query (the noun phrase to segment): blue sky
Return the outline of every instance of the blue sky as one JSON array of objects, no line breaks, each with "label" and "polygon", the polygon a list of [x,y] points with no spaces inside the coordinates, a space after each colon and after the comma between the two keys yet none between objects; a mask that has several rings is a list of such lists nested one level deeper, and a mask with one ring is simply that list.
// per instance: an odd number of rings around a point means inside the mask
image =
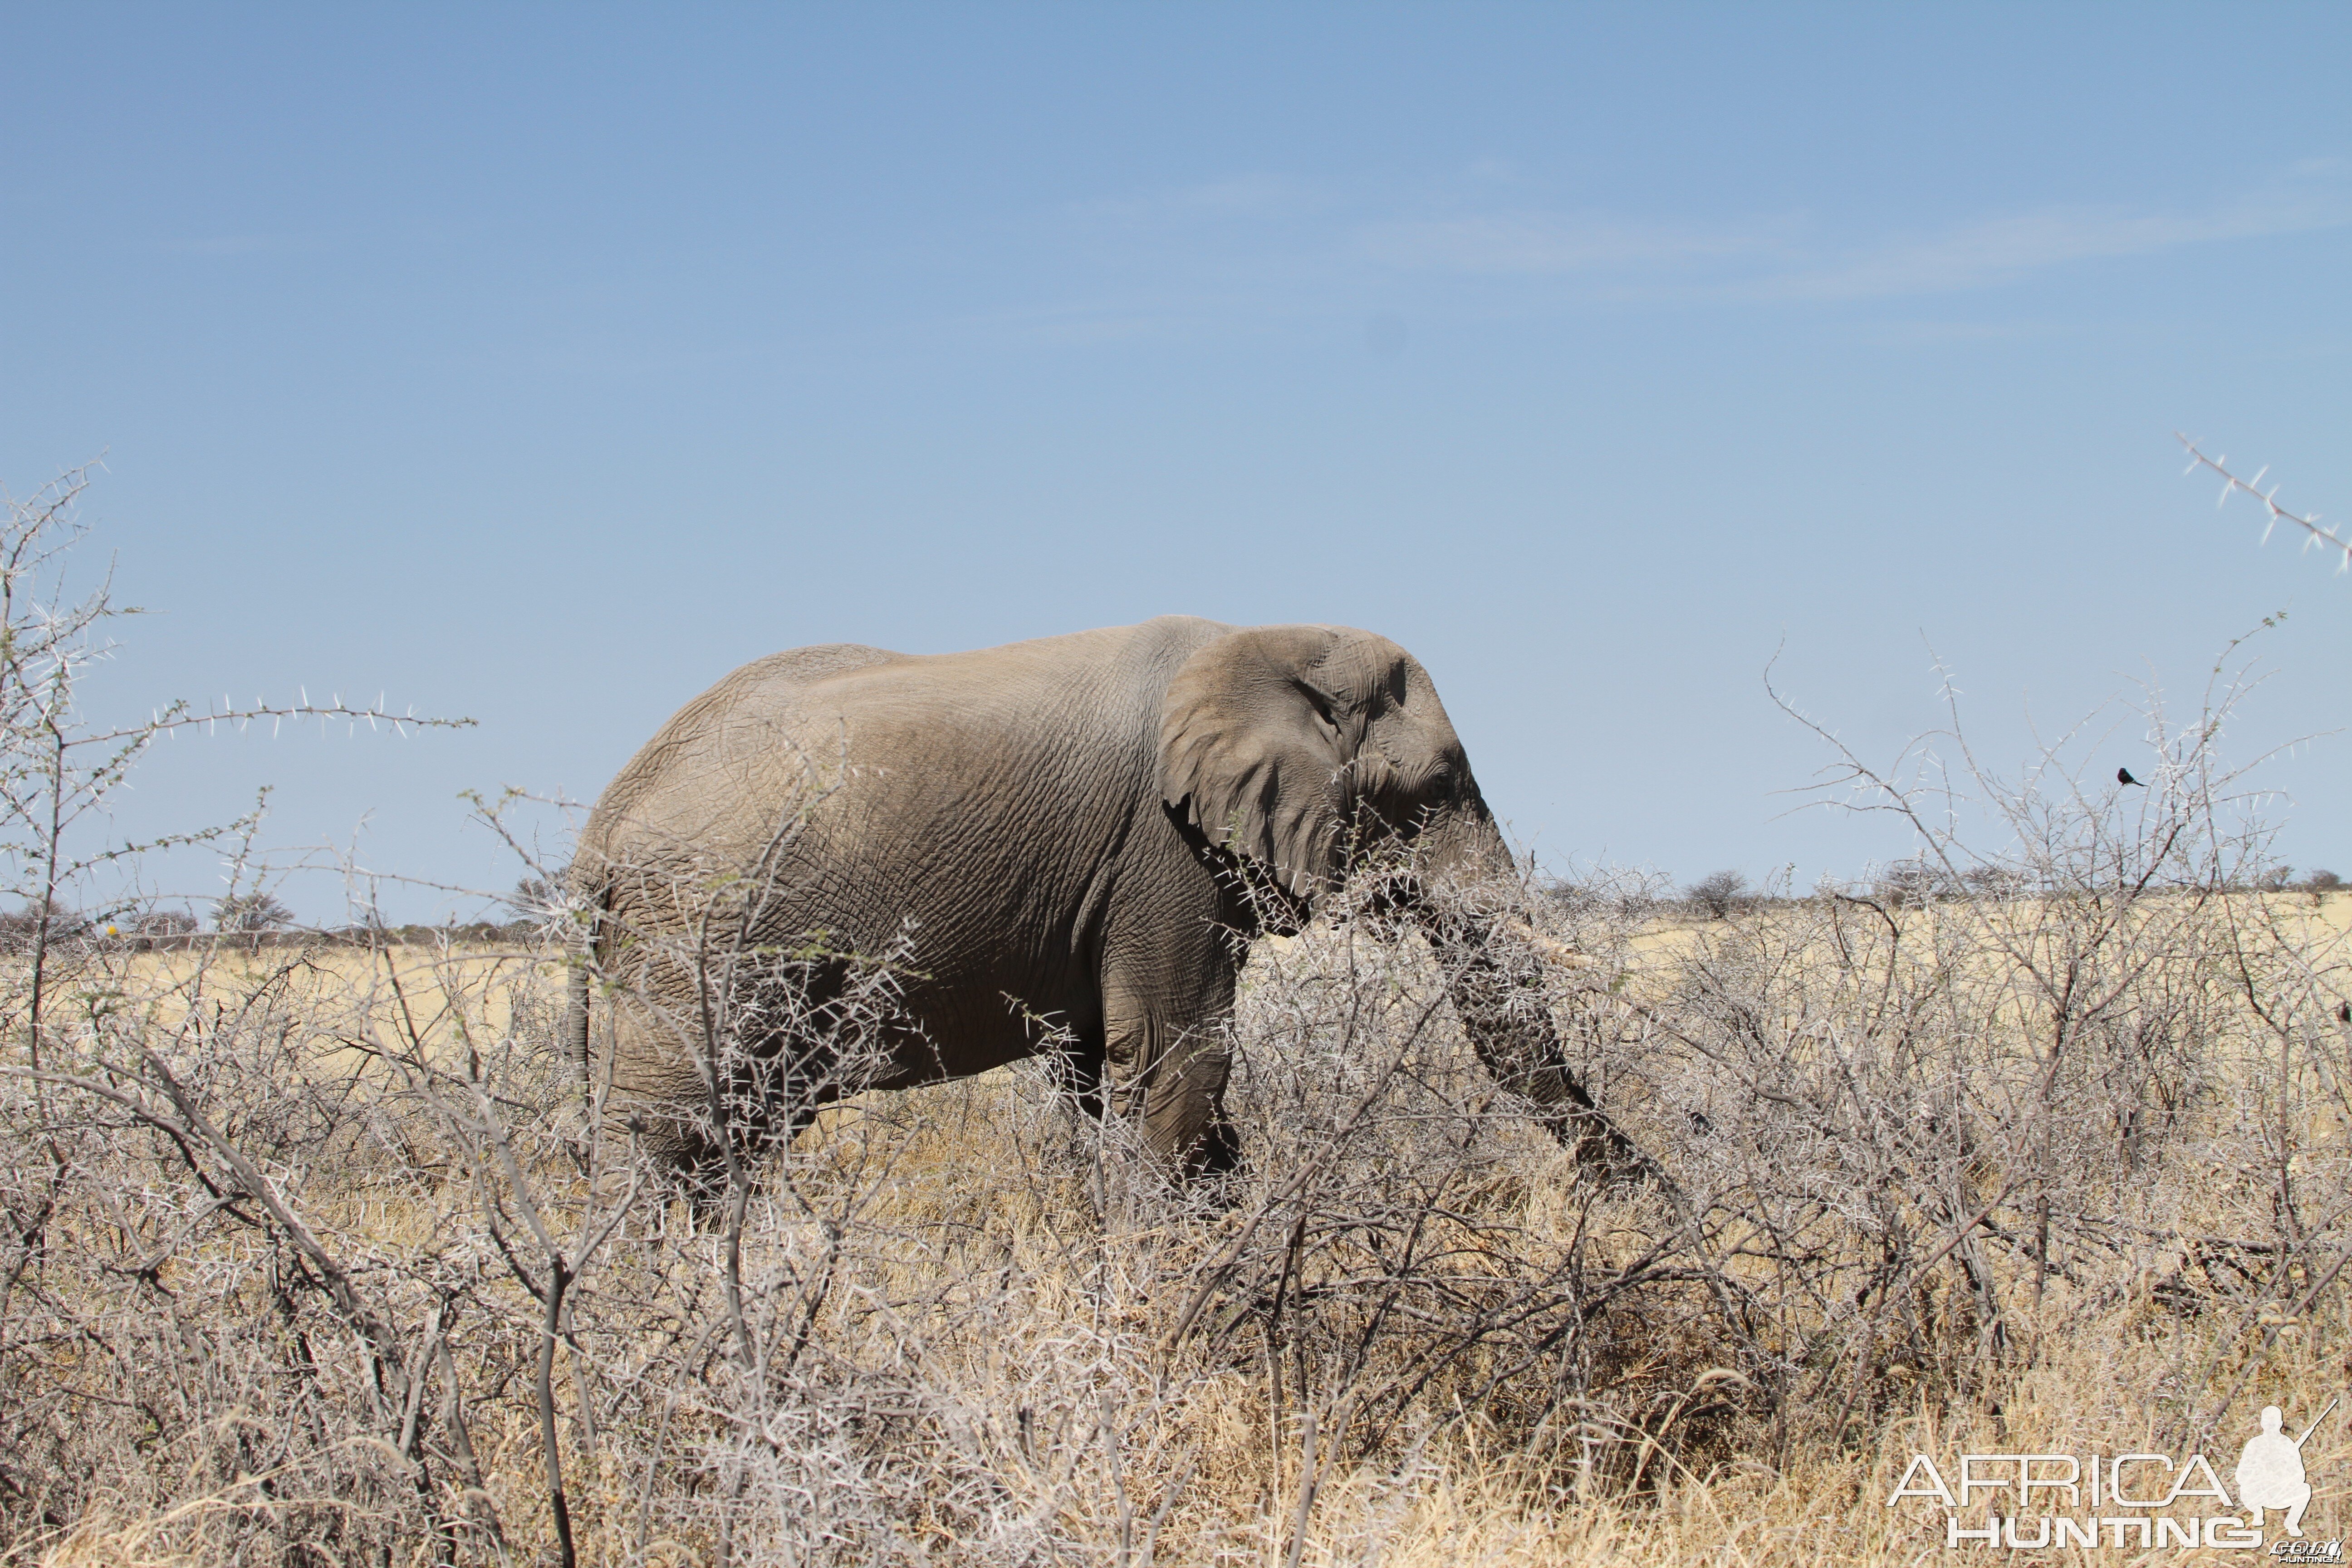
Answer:
[{"label": "blue sky", "polygon": [[[1788,810],[1824,752],[1767,699],[1763,673],[1873,758],[1937,721],[1931,648],[1955,670],[1984,755],[2009,765],[2049,731],[2151,678],[2190,702],[2228,639],[2286,608],[2228,749],[2244,757],[2351,721],[2352,584],[2180,474],[2176,427],[2284,483],[2281,502],[2352,517],[2352,122],[2340,90],[2352,6],[1331,6],[0,7],[9,84],[0,167],[14,231],[0,262],[0,478],[17,494],[105,452],[86,511],[139,619],[93,700],[124,712],[171,696],[354,693],[481,721],[463,735],[181,739],[147,765],[117,825],[126,834],[221,818],[274,783],[274,843],[352,838],[376,868],[499,889],[515,873],[456,795],[509,784],[589,799],[667,713],[730,667],[781,647],[843,639],[938,652],[1184,611],[1235,621],[1344,621],[1395,637],[1431,667],[1494,805],[1546,860],[1852,873],[1909,847],[1884,824]],[[2273,762],[2287,859],[2352,871],[2343,739],[2320,739]],[[2114,711],[2085,752],[2101,770],[2146,758],[2137,719]],[[158,868],[170,891],[216,889],[202,857]],[[305,915],[339,917],[338,888],[317,879],[290,889]],[[417,889],[394,908],[432,916],[451,900]]]}]

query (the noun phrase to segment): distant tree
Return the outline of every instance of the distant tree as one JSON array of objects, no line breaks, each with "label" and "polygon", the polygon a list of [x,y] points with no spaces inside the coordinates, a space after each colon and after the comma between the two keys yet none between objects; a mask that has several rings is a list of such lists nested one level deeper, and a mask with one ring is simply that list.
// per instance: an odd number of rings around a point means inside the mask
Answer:
[{"label": "distant tree", "polygon": [[546,925],[554,919],[563,907],[562,886],[563,873],[559,870],[547,877],[527,876],[519,880],[512,892],[502,900],[517,921],[534,925]]},{"label": "distant tree", "polygon": [[39,904],[28,902],[22,910],[0,915],[0,950],[14,951],[28,950],[36,943],[46,922],[51,940],[63,940],[87,933],[87,922],[82,916],[63,903],[54,904],[45,917]]},{"label": "distant tree", "polygon": [[215,919],[216,929],[225,932],[256,933],[282,928],[293,924],[295,920],[294,912],[272,894],[257,890],[224,898],[219,902]]},{"label": "distant tree", "polygon": [[2253,879],[2256,889],[2265,891],[2277,891],[2284,889],[2292,883],[2293,867],[2282,863],[2266,868]]},{"label": "distant tree", "polygon": [[1746,877],[1738,870],[1725,869],[1709,874],[1685,888],[1685,898],[1701,908],[1713,919],[1726,919],[1743,900],[1748,886]]},{"label": "distant tree", "polygon": [[1962,883],[1970,891],[1984,898],[2003,899],[2018,897],[2023,892],[2027,880],[2023,874],[2012,868],[1995,865],[1984,865],[1972,868],[1962,875]]},{"label": "distant tree", "polygon": [[1878,878],[1877,888],[1880,897],[1889,903],[1896,905],[1922,902],[1948,889],[1948,879],[1942,868],[1921,858],[1895,862],[1885,867]]},{"label": "distant tree", "polygon": [[160,946],[167,948],[184,944],[200,930],[200,921],[191,913],[184,910],[152,910],[142,913],[126,913],[106,926],[105,934],[128,941],[135,951],[152,951]]},{"label": "distant tree", "polygon": [[2305,879],[2302,885],[2306,890],[2317,893],[2337,890],[2344,886],[2344,880],[2336,872],[2322,868],[2311,871]]}]

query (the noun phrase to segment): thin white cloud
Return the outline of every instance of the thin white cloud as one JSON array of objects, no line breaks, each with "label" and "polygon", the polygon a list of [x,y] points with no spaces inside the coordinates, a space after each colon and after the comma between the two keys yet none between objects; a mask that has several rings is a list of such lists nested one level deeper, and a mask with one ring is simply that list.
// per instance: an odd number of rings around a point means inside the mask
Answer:
[{"label": "thin white cloud", "polygon": [[1727,227],[1659,224],[1592,214],[1567,215],[1517,211],[1507,213],[1371,224],[1358,231],[1357,244],[1370,258],[1395,267],[1502,275],[1548,275],[1662,263],[1681,264],[1786,254],[1799,226],[1791,218]]},{"label": "thin white cloud", "polygon": [[2338,193],[2323,196],[2257,199],[2200,213],[2135,213],[2121,209],[2053,209],[1976,222],[1920,240],[1892,240],[1776,277],[1755,279],[1753,292],[1793,299],[1849,299],[1951,291],[2008,282],[2038,271],[2084,261],[2148,255],[2200,244],[2284,237],[2344,226],[2352,221],[2352,205]]},{"label": "thin white cloud", "polygon": [[[1947,297],[2082,267],[2211,245],[2256,242],[2352,226],[2352,163],[2315,158],[2241,196],[2161,208],[2077,205],[1996,213],[1927,229],[1869,231],[1847,217],[1790,210],[1715,220],[1544,206],[1528,182],[1502,167],[1475,167],[1420,191],[1317,185],[1273,174],[1253,174],[1062,208],[1037,255],[1036,276],[1055,276],[1059,295],[983,315],[993,326],[1077,342],[1179,334],[1251,321],[1389,310],[1452,279],[1480,286],[1476,309],[1492,314],[1555,309],[1573,298],[1658,304],[1773,304]],[[1916,330],[1948,335],[1963,330],[1948,324]]]},{"label": "thin white cloud", "polygon": [[1905,320],[1874,321],[1861,329],[1862,339],[1887,348],[1913,348],[2072,335],[2084,330],[2075,324],[2033,320],[1985,321]]},{"label": "thin white cloud", "polygon": [[1294,216],[1321,204],[1314,192],[1298,183],[1272,174],[1247,174],[1192,185],[1082,204],[1076,210],[1082,218],[1108,219],[1123,224],[1175,224],[1228,218],[1269,218]]},{"label": "thin white cloud", "polygon": [[2304,179],[2205,210],[2138,212],[2118,207],[2054,207],[1977,220],[1923,236],[1885,236],[1843,246],[1823,240],[1802,217],[1789,216],[1723,225],[1667,224],[1595,214],[1553,214],[1527,210],[1365,224],[1354,235],[1354,249],[1378,265],[1406,271],[1588,279],[1616,293],[1793,300],[1859,299],[1946,292],[1990,286],[2073,263],[2152,254],[2193,245],[2290,236],[2352,225],[2352,204],[2332,163],[2296,171]]},{"label": "thin white cloud", "polygon": [[319,242],[314,237],[279,234],[249,234],[215,236],[164,241],[163,247],[168,253],[210,257],[237,257],[279,251],[314,248]]}]

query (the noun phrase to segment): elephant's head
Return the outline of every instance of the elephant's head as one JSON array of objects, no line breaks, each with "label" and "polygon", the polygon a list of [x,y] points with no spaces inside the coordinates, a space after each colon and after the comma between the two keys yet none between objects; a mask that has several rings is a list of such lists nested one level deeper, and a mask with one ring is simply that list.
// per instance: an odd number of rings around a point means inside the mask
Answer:
[{"label": "elephant's head", "polygon": [[1206,846],[1251,868],[1284,894],[1304,902],[1343,879],[1365,853],[1384,843],[1419,839],[1415,859],[1424,874],[1440,878],[1507,870],[1508,859],[1470,770],[1464,750],[1425,670],[1408,652],[1381,637],[1351,628],[1300,626],[1250,628],[1231,633],[1199,649],[1179,669],[1165,697],[1160,739],[1160,784],[1164,803]]},{"label": "elephant's head", "polygon": [[1617,1174],[1651,1166],[1600,1114],[1564,1061],[1538,978],[1542,965],[1512,907],[1514,861],[1477,788],[1460,742],[1423,667],[1394,642],[1354,628],[1298,626],[1235,630],[1192,653],[1171,681],[1161,715],[1159,773],[1162,802],[1202,849],[1242,869],[1247,880],[1288,900],[1296,916],[1380,845],[1409,842],[1411,872],[1402,891],[1450,975],[1450,991],[1466,1034],[1495,1075],[1536,1102],[1580,1159]]}]

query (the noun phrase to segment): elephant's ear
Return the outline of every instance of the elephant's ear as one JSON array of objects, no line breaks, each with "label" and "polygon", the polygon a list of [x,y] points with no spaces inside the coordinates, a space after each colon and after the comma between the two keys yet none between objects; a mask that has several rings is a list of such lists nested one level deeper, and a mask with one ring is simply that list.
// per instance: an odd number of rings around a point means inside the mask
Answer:
[{"label": "elephant's ear", "polygon": [[1215,845],[1271,867],[1282,886],[1293,894],[1310,895],[1338,875],[1347,797],[1344,775],[1362,728],[1321,668],[1341,639],[1339,632],[1321,626],[1276,626],[1234,631],[1199,649],[1180,668],[1166,694],[1160,733],[1159,776],[1162,799]]}]

